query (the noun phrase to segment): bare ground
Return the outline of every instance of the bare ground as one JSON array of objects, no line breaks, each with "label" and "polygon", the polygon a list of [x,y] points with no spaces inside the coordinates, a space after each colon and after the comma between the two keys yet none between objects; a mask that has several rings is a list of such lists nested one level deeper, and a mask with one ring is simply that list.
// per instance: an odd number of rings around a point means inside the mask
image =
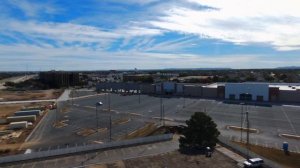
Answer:
[{"label": "bare ground", "polygon": [[48,102],[40,102],[36,103],[30,103],[14,104],[6,104],[0,105],[0,118],[5,118],[9,116],[13,115],[14,112],[21,110],[21,109],[27,107],[25,108],[30,107],[38,107],[42,106],[47,105],[50,103]]},{"label": "bare ground", "polygon": [[54,99],[58,98],[61,95],[62,91],[63,90],[56,90],[50,89],[52,90],[47,90],[29,91],[0,91],[0,95],[1,101],[13,101],[30,100],[39,100]]},{"label": "bare ground", "polygon": [[225,156],[217,151],[214,152],[211,158],[207,158],[203,155],[184,155],[177,151],[159,155],[137,158],[127,160],[119,161],[113,163],[98,165],[94,165],[93,168],[95,168],[99,166],[99,168],[236,168],[238,167],[236,162]]},{"label": "bare ground", "polygon": [[[282,165],[282,167],[287,168],[299,168],[300,166],[300,154],[298,153],[296,153],[290,152],[289,155],[283,154],[285,153],[281,150],[276,149],[272,148],[268,148],[256,145],[249,144],[249,149],[253,152],[266,158],[274,161]],[[246,143],[234,142],[242,146],[242,147],[246,147]]]}]

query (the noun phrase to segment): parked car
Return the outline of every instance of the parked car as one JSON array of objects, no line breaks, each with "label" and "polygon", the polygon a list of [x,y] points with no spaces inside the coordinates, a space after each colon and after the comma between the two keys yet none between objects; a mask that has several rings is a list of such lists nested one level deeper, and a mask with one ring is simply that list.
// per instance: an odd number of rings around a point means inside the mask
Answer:
[{"label": "parked car", "polygon": [[250,159],[243,162],[245,163],[243,163],[245,168],[253,168],[262,167],[263,163],[264,163],[263,159],[259,158],[252,158]]}]

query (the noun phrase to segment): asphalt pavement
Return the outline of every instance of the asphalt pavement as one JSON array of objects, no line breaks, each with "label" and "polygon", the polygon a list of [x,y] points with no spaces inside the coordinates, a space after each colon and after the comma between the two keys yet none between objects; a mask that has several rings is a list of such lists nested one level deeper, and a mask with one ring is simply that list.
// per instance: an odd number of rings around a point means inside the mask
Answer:
[{"label": "asphalt pavement", "polygon": [[[278,105],[267,106],[251,105],[228,104],[221,101],[193,98],[174,97],[172,98],[163,98],[144,95],[137,95],[123,96],[116,94],[110,94],[110,109],[113,111],[118,113],[137,114],[136,117],[152,119],[150,118],[159,118],[161,110],[161,102],[162,102],[166,118],[175,120],[183,123],[195,112],[200,111],[205,112],[213,118],[217,125],[223,136],[236,140],[240,140],[241,136],[240,132],[228,129],[227,126],[241,126],[241,119],[243,127],[246,127],[245,114],[247,111],[249,115],[250,127],[258,130],[258,133],[250,133],[250,143],[268,147],[272,147],[281,149],[283,142],[289,142],[291,151],[300,152],[300,144],[299,140],[285,138],[280,136],[282,134],[287,134],[300,135],[300,106]],[[75,102],[77,107],[92,107],[95,103],[99,101],[103,102],[103,109],[108,109],[109,98],[106,94],[101,96],[88,98]],[[245,142],[247,134],[243,133],[242,138]],[[241,113],[243,113],[243,119],[242,117]]]},{"label": "asphalt pavement", "polygon": [[[244,128],[246,126],[245,119],[245,114],[241,119],[241,113],[249,112],[250,127],[258,130],[258,133],[250,133],[250,143],[268,147],[281,148],[284,141],[289,142],[291,151],[300,152],[300,145],[299,140],[285,138],[280,136],[280,134],[291,134],[300,135],[300,106],[294,106],[277,105],[269,106],[242,105],[238,104],[227,104],[220,101],[195,98],[172,97],[172,98],[143,95],[136,95],[122,96],[118,94],[105,94],[95,96],[60,102],[58,106],[58,110],[50,111],[46,119],[40,124],[40,128],[35,131],[29,142],[34,142],[31,148],[35,150],[44,150],[61,148],[69,146],[74,146],[100,142],[104,143],[109,141],[109,118],[111,114],[112,121],[123,119],[129,119],[128,123],[112,125],[112,140],[116,140],[125,135],[143,126],[148,122],[154,122],[158,124],[162,124],[159,119],[161,115],[161,109],[163,109],[165,118],[169,121],[175,121],[175,124],[184,124],[185,120],[189,119],[192,114],[200,111],[205,112],[212,117],[217,124],[222,136],[226,137],[233,140],[240,140],[241,132],[228,129],[227,126],[241,126],[241,121]],[[104,131],[86,136],[80,136],[75,133],[83,129],[96,129],[98,123],[98,128],[102,128]],[[55,121],[65,121],[66,126],[59,128],[52,127]],[[104,104],[101,106],[97,106],[97,117],[96,114],[96,103],[100,101]],[[241,139],[246,140],[246,135],[244,132]],[[111,113],[107,112],[110,108]]]}]

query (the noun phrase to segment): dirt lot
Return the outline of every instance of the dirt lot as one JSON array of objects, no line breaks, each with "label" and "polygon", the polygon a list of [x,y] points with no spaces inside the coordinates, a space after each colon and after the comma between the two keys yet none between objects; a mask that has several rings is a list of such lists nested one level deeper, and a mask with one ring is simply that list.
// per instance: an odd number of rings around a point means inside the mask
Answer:
[{"label": "dirt lot", "polygon": [[[251,151],[266,158],[274,161],[282,165],[282,167],[287,168],[299,168],[300,166],[300,154],[298,153],[292,153],[292,151],[289,155],[285,155],[283,151],[281,150],[276,149],[272,148],[268,148],[250,144],[249,146]],[[244,147],[246,147],[244,143],[234,142]]]},{"label": "dirt lot", "polygon": [[177,151],[176,151],[169,153],[160,155],[145,157],[126,160],[124,161],[120,161],[103,165],[96,165],[90,167],[93,168],[147,168],[201,168],[199,167],[207,168],[238,168],[237,163],[220,153],[216,151],[211,158],[207,158],[203,155],[192,155],[194,156],[186,155],[182,154]]},{"label": "dirt lot", "polygon": [[55,99],[59,97],[61,95],[62,91],[63,90],[39,90],[37,91],[0,91],[0,101],[12,101],[29,100],[47,99]]},{"label": "dirt lot", "polygon": [[15,112],[21,109],[24,105],[25,104],[13,104],[9,105],[0,105],[0,118],[6,118],[6,117],[11,115]]},{"label": "dirt lot", "polygon": [[0,105],[0,119],[2,118],[6,118],[8,116],[12,116],[14,112],[18,111],[25,107],[35,107],[47,105],[50,103],[48,102],[40,102],[38,103],[30,103],[14,104],[10,104]]},{"label": "dirt lot", "polygon": [[[36,122],[33,123],[33,126],[29,126],[29,127],[20,131],[21,132],[20,136],[13,138],[4,138],[7,136],[5,135],[0,136],[0,156],[5,155],[15,154],[25,152],[17,150],[22,146],[20,145],[27,145],[23,143],[26,138],[30,133],[32,130],[42,118],[46,113],[45,111],[44,114],[41,116],[37,118]],[[12,116],[14,112],[18,111],[24,107],[36,107],[45,105],[50,103],[44,102],[40,103],[34,103],[16,104],[0,105],[0,120],[4,120],[7,116]],[[0,124],[0,130],[2,131],[6,130],[7,126],[7,123],[2,123],[4,124]],[[8,134],[6,135],[10,135],[12,134]]]}]

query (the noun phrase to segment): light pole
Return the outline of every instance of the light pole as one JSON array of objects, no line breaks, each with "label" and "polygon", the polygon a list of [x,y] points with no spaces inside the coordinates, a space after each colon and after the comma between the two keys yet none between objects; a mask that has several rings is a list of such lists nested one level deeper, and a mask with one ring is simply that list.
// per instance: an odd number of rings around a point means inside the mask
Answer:
[{"label": "light pole", "polygon": [[243,107],[244,103],[241,103],[241,127],[240,138],[240,142],[242,142],[242,138],[243,126]]},{"label": "light pole", "polygon": [[162,110],[163,122],[163,126],[165,126],[165,118],[164,105],[162,105]]},{"label": "light pole", "polygon": [[72,102],[72,107],[73,105],[74,97],[73,93],[74,95],[73,91],[74,92],[73,88],[71,91],[71,95],[72,99],[71,98]]},{"label": "light pole", "polygon": [[108,99],[108,105],[109,119],[109,139],[111,143],[112,137],[111,138],[112,135],[112,129],[111,131],[112,125],[111,110],[111,106],[110,102],[111,104],[110,95],[108,92],[107,97],[108,95],[107,101]]},{"label": "light pole", "polygon": [[139,105],[141,101],[140,97],[141,91],[141,86],[139,84],[139,89],[138,93],[139,99]]},{"label": "light pole", "polygon": [[56,109],[55,113],[56,111],[55,118],[55,126],[57,126],[58,120],[58,102],[56,98],[56,107],[55,111]]},{"label": "light pole", "polygon": [[160,111],[161,123],[163,119],[163,117],[162,119],[163,115],[163,101],[162,96],[161,94],[160,101]]},{"label": "light pole", "polygon": [[249,129],[250,125],[248,115],[248,111],[246,111],[246,115],[247,127],[247,144],[246,142],[247,150],[247,160],[249,160]]},{"label": "light pole", "polygon": [[[101,102],[102,101],[98,102],[95,104],[96,108],[96,132],[99,132],[99,128],[98,117],[98,108],[96,107],[101,106],[104,104]],[[99,135],[99,134],[98,133],[98,135]]]}]

